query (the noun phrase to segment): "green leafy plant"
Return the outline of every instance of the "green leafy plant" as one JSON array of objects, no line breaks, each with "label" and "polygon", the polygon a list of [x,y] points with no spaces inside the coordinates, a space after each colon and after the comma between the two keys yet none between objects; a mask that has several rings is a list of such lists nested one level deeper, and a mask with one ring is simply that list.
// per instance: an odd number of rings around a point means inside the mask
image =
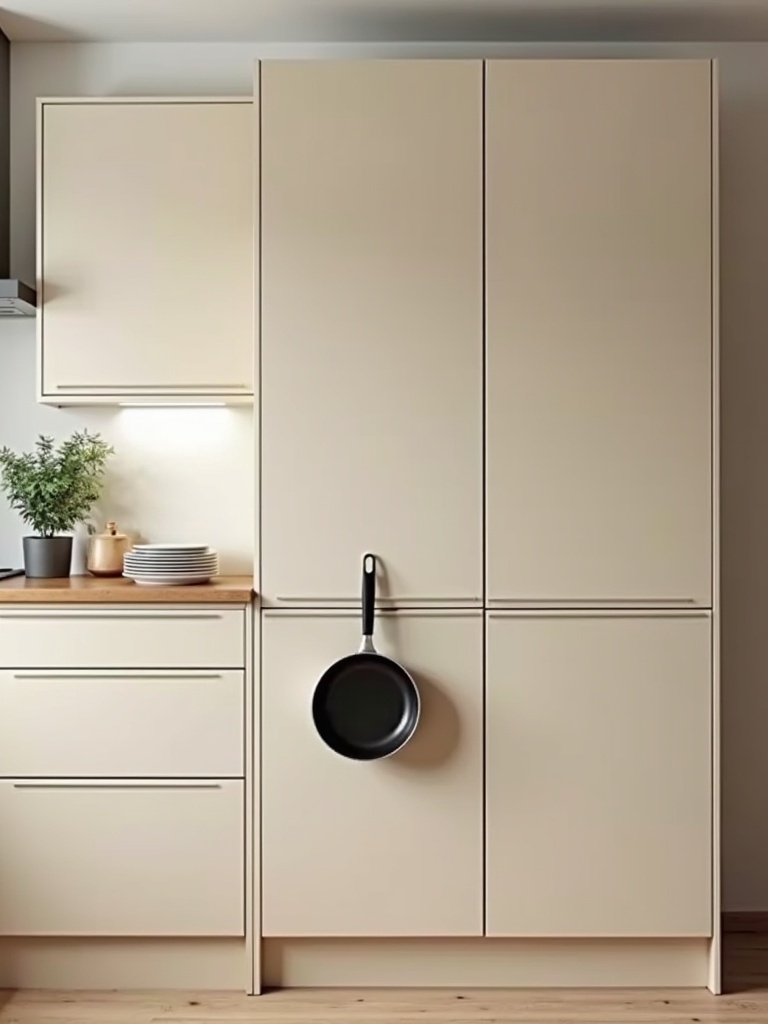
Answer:
[{"label": "green leafy plant", "polygon": [[106,462],[114,450],[100,436],[85,431],[75,433],[57,447],[51,437],[41,435],[36,442],[34,451],[16,454],[7,447],[0,448],[0,478],[11,507],[42,537],[51,537],[58,533],[71,531],[77,524],[85,520],[99,496]]}]

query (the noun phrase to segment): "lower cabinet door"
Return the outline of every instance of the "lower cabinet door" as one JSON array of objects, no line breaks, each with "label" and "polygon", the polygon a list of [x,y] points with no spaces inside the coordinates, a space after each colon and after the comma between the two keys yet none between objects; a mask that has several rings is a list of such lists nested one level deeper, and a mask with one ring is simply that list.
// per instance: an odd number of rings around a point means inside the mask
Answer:
[{"label": "lower cabinet door", "polygon": [[711,624],[708,616],[520,614],[489,613],[487,631],[487,934],[494,936],[694,936],[712,934],[711,892]]},{"label": "lower cabinet door", "polygon": [[11,936],[238,936],[244,935],[244,798],[242,782],[58,781],[0,781],[0,935]]},{"label": "lower cabinet door", "polygon": [[334,661],[356,650],[360,640],[359,616],[352,612],[266,612],[262,632],[262,811],[263,932],[264,936],[466,936],[482,934],[483,838],[482,615],[469,613],[388,612],[377,617],[375,642],[380,652],[398,660],[415,678],[422,701],[421,719],[412,740],[397,753],[383,761],[355,762],[327,748],[313,726],[312,697],[316,681]]}]

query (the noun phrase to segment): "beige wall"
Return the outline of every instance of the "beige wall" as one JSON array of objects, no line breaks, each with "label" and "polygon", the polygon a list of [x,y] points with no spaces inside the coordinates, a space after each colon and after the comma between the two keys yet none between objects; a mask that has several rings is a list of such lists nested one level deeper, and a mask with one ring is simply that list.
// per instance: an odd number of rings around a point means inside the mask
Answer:
[{"label": "beige wall", "polygon": [[[768,517],[768,169],[768,44],[648,44],[500,45],[407,44],[265,48],[249,44],[15,44],[12,49],[12,270],[27,279],[34,276],[34,99],[36,95],[123,94],[241,94],[249,92],[253,58],[261,52],[273,56],[302,53],[499,55],[716,56],[721,62],[722,264],[723,630],[724,824],[725,905],[729,909],[768,909],[768,708]],[[247,567],[252,529],[250,415],[246,410],[150,411],[62,411],[39,408],[32,401],[34,324],[5,322],[0,329],[0,443],[28,444],[41,429],[60,434],[85,424],[102,431],[120,447],[104,508],[156,535],[169,535],[176,523],[223,548],[230,568]],[[16,520],[0,506],[0,561],[18,561]]]}]

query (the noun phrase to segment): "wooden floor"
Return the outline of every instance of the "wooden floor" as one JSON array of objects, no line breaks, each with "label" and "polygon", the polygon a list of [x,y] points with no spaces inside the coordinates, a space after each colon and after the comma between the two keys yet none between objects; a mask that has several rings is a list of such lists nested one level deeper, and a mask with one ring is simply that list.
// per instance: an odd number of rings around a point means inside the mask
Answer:
[{"label": "wooden floor", "polygon": [[730,935],[726,944],[727,994],[716,998],[705,992],[672,990],[470,991],[325,991],[277,992],[254,999],[236,994],[190,993],[144,993],[0,992],[0,1024],[221,1024],[225,1022],[252,1022],[260,1024],[426,1024],[620,1024],[715,1024],[722,1021],[737,1024],[768,1024],[768,935]]}]

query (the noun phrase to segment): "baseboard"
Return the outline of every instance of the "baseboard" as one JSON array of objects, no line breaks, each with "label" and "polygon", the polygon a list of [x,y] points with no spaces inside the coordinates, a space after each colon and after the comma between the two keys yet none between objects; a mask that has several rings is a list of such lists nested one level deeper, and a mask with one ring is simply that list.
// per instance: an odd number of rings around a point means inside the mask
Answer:
[{"label": "baseboard", "polygon": [[[529,939],[358,939],[269,939],[262,942],[263,981],[266,988],[345,987],[704,987],[707,982],[709,939],[533,940]],[[244,940],[231,939],[0,938],[0,988],[79,989],[139,989],[248,990],[249,974]],[[768,913],[761,918],[768,926]]]},{"label": "baseboard", "polygon": [[101,938],[2,938],[0,942],[0,988],[79,989],[101,990],[106,989],[224,989],[246,991],[249,975],[247,971],[245,942],[241,939],[123,939]]},{"label": "baseboard", "polygon": [[288,988],[323,987],[597,987],[703,987],[707,986],[710,939],[491,939],[265,939],[262,944],[262,979],[265,987]]},{"label": "baseboard", "polygon": [[722,914],[722,927],[724,933],[768,933],[768,911],[729,911]]}]

